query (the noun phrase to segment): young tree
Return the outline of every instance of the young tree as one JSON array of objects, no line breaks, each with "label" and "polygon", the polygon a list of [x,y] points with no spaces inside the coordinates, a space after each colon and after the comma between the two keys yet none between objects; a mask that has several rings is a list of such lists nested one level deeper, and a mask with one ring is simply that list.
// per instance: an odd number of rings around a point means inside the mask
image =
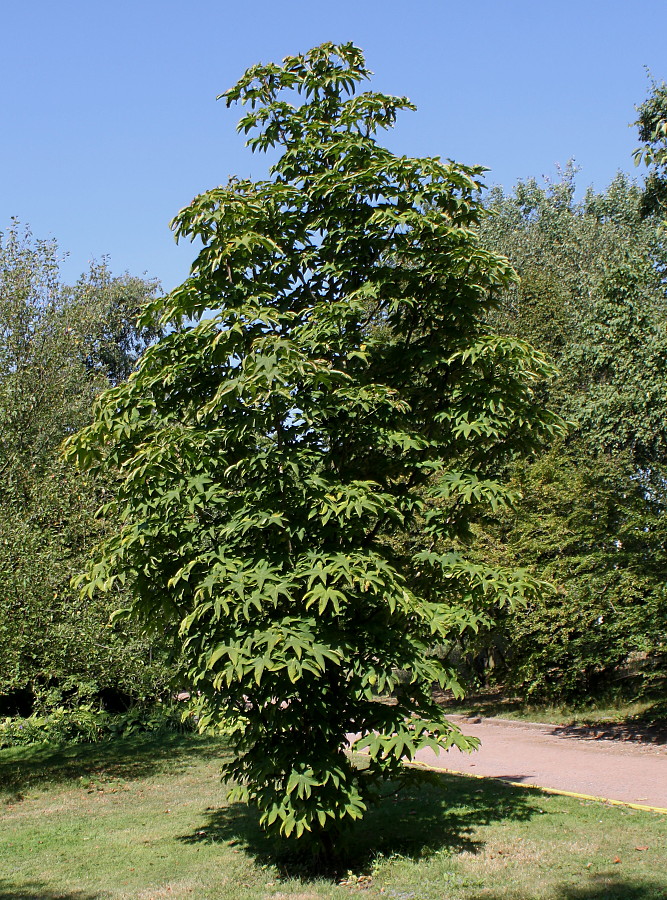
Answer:
[{"label": "young tree", "polygon": [[[486,621],[495,607],[535,593],[539,584],[521,572],[474,565],[448,548],[478,506],[510,502],[497,473],[506,461],[560,428],[560,420],[535,404],[532,385],[551,372],[543,356],[521,341],[489,333],[484,314],[516,276],[505,260],[481,248],[474,233],[482,214],[480,168],[395,155],[376,142],[377,131],[393,126],[398,110],[414,108],[407,99],[356,90],[370,75],[356,46],[325,44],[282,64],[254,65],[224,97],[251,107],[239,122],[253,151],[279,150],[267,181],[233,180],[198,197],[174,219],[175,234],[204,244],[185,283],[153,306],[171,332],[145,355],[136,374],[100,399],[94,423],[69,442],[69,455],[85,467],[116,465],[121,475],[117,504],[125,522],[120,534],[103,545],[83,587],[90,593],[126,579],[134,591],[134,613],[182,645],[193,690],[201,696],[201,725],[225,722],[237,754],[224,770],[261,809],[261,822],[286,836],[312,833],[325,847],[339,828],[361,815],[383,779],[403,775],[402,763],[422,747],[473,747],[431,699],[433,682],[457,689],[456,676],[430,653],[434,643]],[[345,753],[349,733],[358,735],[353,747],[367,752],[368,767],[359,770]],[[413,529],[415,540],[408,549],[391,536]],[[377,703],[377,696],[397,691],[396,704]]]}]

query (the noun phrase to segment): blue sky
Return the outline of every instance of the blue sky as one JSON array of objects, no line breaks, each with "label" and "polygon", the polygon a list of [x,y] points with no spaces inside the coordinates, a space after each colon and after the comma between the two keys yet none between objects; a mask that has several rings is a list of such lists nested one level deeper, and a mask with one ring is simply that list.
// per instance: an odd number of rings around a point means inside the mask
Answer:
[{"label": "blue sky", "polygon": [[579,183],[602,189],[619,169],[633,172],[634,108],[647,95],[646,65],[658,80],[667,79],[667,2],[661,0],[587,0],[546,3],[539,0],[412,0],[340,0],[336,2],[191,0],[115,0],[106,4],[79,0],[8,0],[3,6],[0,40],[3,79],[0,97],[0,231],[16,216],[40,237],[55,237],[68,258],[63,262],[63,277],[73,281],[91,259],[110,254],[112,270],[159,277],[167,290],[185,278],[194,251],[188,245],[175,247],[168,220],[198,192],[226,181],[230,174],[261,178],[266,172],[261,158],[251,156],[234,130],[239,111],[215,103],[215,96],[234,83],[248,65],[303,51],[325,40],[353,41],[364,49],[378,91],[407,95],[418,105],[417,113],[404,113],[387,144],[410,155],[439,155],[490,167],[486,181],[511,187],[518,178],[551,176],[572,157],[581,168]]}]

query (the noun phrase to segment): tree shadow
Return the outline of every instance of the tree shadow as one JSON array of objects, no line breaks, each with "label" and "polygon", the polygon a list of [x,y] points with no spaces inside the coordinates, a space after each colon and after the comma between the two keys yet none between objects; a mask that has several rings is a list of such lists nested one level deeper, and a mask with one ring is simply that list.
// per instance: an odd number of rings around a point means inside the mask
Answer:
[{"label": "tree shadow", "polygon": [[[667,896],[667,888],[664,882],[660,884],[654,881],[638,883],[634,883],[620,877],[614,873],[602,873],[589,877],[586,883],[578,885],[561,885],[555,888],[555,893],[548,895],[555,900],[665,900]],[[470,900],[506,900],[506,894],[491,894],[487,889],[474,896]],[[533,900],[534,894],[523,894],[523,900]],[[516,894],[511,895],[519,900]]]},{"label": "tree shadow", "polygon": [[456,699],[450,691],[433,687],[433,697],[448,713],[461,715],[471,718],[507,717],[510,713],[523,711],[525,704],[519,697],[508,696],[501,690],[495,687],[468,691],[464,700]]},{"label": "tree shadow", "polygon": [[266,835],[259,826],[259,816],[253,807],[239,803],[207,811],[206,818],[194,832],[179,839],[186,843],[225,843],[245,852],[261,865],[276,865],[283,877],[337,876],[345,872],[363,873],[378,856],[399,854],[414,859],[422,859],[443,850],[478,853],[483,844],[473,836],[478,827],[501,821],[524,821],[539,811],[540,792],[528,792],[502,782],[485,782],[481,787],[479,781],[447,774],[417,772],[412,784],[395,797],[388,797],[372,807],[361,822],[355,824],[336,845],[334,862],[326,864],[314,857],[312,849],[303,841],[282,841]]},{"label": "tree shadow", "polygon": [[16,885],[5,879],[0,878],[0,900],[98,900],[102,895],[78,891],[73,892],[69,891],[62,892],[48,887],[40,882],[33,881],[25,882],[21,885]]},{"label": "tree shadow", "polygon": [[192,758],[222,758],[225,754],[224,744],[219,740],[189,734],[183,735],[172,731],[151,735],[139,735],[111,740],[96,744],[83,744],[56,746],[40,744],[0,751],[0,790],[9,802],[22,800],[22,791],[39,784],[60,784],[74,781],[79,778],[96,778],[132,780],[168,772],[174,774],[184,769]]},{"label": "tree shadow", "polygon": [[550,733],[555,736],[587,740],[644,743],[648,743],[662,745],[667,743],[667,725],[663,723],[656,723],[635,717],[631,717],[615,723],[607,723],[572,725],[554,726]]},{"label": "tree shadow", "polygon": [[655,697],[651,705],[639,714],[624,717],[615,722],[583,722],[579,724],[566,725],[555,728],[553,733],[560,736],[571,737],[587,740],[622,741],[657,744],[661,745],[667,743],[667,703],[662,692],[659,696]]},{"label": "tree shadow", "polygon": [[664,900],[667,896],[667,888],[664,882],[661,886],[655,882],[639,884],[634,884],[612,873],[597,875],[589,884],[578,886],[566,886],[561,888],[558,896],[559,900]]}]

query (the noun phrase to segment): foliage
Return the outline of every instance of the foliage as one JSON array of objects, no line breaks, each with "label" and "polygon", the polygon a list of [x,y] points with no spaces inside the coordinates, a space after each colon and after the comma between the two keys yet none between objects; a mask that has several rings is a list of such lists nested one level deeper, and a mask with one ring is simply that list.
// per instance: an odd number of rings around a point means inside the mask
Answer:
[{"label": "foliage", "polygon": [[641,208],[642,214],[646,216],[657,214],[664,220],[667,209],[667,85],[664,81],[660,83],[651,78],[651,88],[648,98],[637,108],[638,118],[634,124],[638,127],[638,135],[642,145],[634,151],[635,164],[643,163],[649,168],[645,182]]},{"label": "foliage", "polygon": [[603,691],[627,681],[629,690],[635,691],[643,673],[644,689],[650,688],[658,674],[654,665],[661,663],[663,674],[667,623],[664,499],[655,496],[635,474],[628,455],[591,457],[585,446],[575,443],[565,447],[559,445],[532,464],[515,467],[514,485],[524,498],[518,508],[498,518],[495,529],[486,529],[483,556],[508,565],[518,560],[557,587],[553,594],[545,593],[509,615],[493,636],[493,643],[506,660],[498,676],[521,688],[523,697],[572,701],[599,696]]},{"label": "foliage", "polygon": [[[361,816],[384,779],[404,774],[402,763],[422,747],[474,746],[447,720],[430,695],[434,680],[457,689],[455,675],[429,652],[434,640],[480,626],[497,607],[534,594],[539,585],[521,572],[474,564],[449,549],[453,535],[465,532],[472,509],[509,502],[497,467],[560,428],[560,421],[536,405],[531,386],[551,371],[543,357],[521,341],[497,336],[484,327],[483,314],[515,276],[505,261],[480,247],[474,235],[481,213],[479,169],[438,160],[397,157],[375,141],[377,131],[391,126],[407,100],[356,89],[370,75],[357,48],[327,44],[283,63],[253,66],[224,98],[251,107],[239,123],[254,150],[280,149],[268,181],[233,180],[198,197],[174,219],[175,234],[204,244],[187,281],[151,308],[172,331],[145,354],[134,377],[100,398],[94,421],[67,445],[82,467],[117,466],[122,478],[114,506],[124,522],[121,533],[104,543],[83,584],[87,597],[124,582],[132,587],[135,614],[182,646],[192,687],[201,697],[201,724],[230,723],[237,756],[224,770],[261,809],[262,823],[288,837],[311,833],[326,846],[339,828]],[[390,535],[419,526],[421,547],[401,554]],[[354,748],[368,752],[368,769],[358,770],[344,753],[348,734],[359,734]],[[405,675],[396,705],[376,702],[376,695],[397,689],[400,669]]]},{"label": "foliage", "polygon": [[664,549],[665,477],[667,461],[667,355],[663,244],[654,222],[643,217],[641,191],[621,175],[601,195],[589,190],[581,202],[574,199],[574,172],[570,169],[558,183],[541,187],[534,181],[520,183],[512,196],[496,192],[491,205],[496,216],[484,224],[484,243],[508,256],[523,279],[492,315],[498,329],[527,339],[556,360],[561,374],[545,388],[545,400],[571,422],[570,437],[532,465],[514,467],[514,486],[525,498],[517,510],[480,524],[479,559],[528,566],[536,576],[549,578],[558,589],[555,595],[544,594],[508,615],[503,627],[471,647],[472,653],[491,650],[496,662],[506,662],[494,674],[530,696],[572,700],[595,695],[624,671],[629,660],[644,659],[643,686],[647,690],[665,669],[665,577],[667,573]]},{"label": "foliage", "polygon": [[136,633],[129,645],[120,632],[107,628],[109,614],[118,602],[106,597],[84,602],[69,585],[93,543],[114,530],[114,523],[94,515],[110,486],[110,477],[103,479],[80,475],[62,462],[58,452],[62,439],[88,422],[94,395],[132,370],[142,349],[158,334],[151,322],[138,330],[132,323],[141,305],[155,293],[155,284],[126,276],[113,279],[105,265],[96,265],[71,289],[60,283],[56,244],[35,240],[15,222],[0,241],[0,613],[0,712],[29,710],[35,702],[42,709],[91,701],[103,691],[137,697],[163,686],[166,676],[163,664],[147,665],[152,648]]},{"label": "foliage", "polygon": [[131,735],[147,733],[153,734],[168,731],[180,732],[194,729],[194,721],[190,718],[183,719],[183,709],[158,703],[145,708],[135,707],[123,713],[109,713],[90,704],[81,704],[74,708],[59,707],[44,715],[32,715],[28,717],[7,717],[0,721],[0,749],[25,746],[37,743],[47,743],[51,745],[93,743],[112,738],[125,738]]},{"label": "foliage", "polygon": [[665,249],[654,222],[641,220],[641,191],[621,174],[602,195],[589,190],[581,201],[575,201],[574,170],[568,169],[559,182],[542,188],[534,181],[520,182],[512,196],[496,189],[489,204],[494,215],[483,224],[484,245],[506,254],[521,276],[521,284],[507,294],[492,321],[503,332],[524,337],[554,358],[561,376],[549,384],[548,398],[574,425],[571,435],[581,436],[595,453],[631,452],[638,468],[667,458],[666,406],[664,396],[667,359],[664,331],[666,312],[663,286]]},{"label": "foliage", "polygon": [[60,284],[56,243],[36,240],[15,221],[1,242],[0,294],[2,301],[0,312],[0,471],[4,481],[17,486],[33,477],[31,473],[49,464],[60,441],[87,422],[92,401],[100,389],[127,377],[144,348],[158,335],[150,320],[138,330],[134,321],[144,303],[155,293],[156,285],[128,275],[113,279],[105,264],[94,264],[72,289]]}]

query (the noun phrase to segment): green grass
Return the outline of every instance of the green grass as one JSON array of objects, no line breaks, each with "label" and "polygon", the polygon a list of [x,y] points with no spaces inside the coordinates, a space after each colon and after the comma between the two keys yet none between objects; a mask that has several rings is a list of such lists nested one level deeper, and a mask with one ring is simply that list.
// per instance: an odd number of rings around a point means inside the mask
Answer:
[{"label": "green grass", "polygon": [[225,747],[214,739],[169,735],[53,750],[43,746],[0,752],[0,900],[228,900],[309,900],[357,896],[393,900],[557,900],[664,900],[667,896],[667,817],[542,794],[497,782],[442,775],[427,777],[406,794],[388,800],[370,813],[341,850],[342,868],[337,878],[313,876],[288,857],[276,858],[276,847],[260,833],[254,813],[243,805],[227,805],[217,770]]},{"label": "green grass", "polygon": [[606,699],[582,703],[576,706],[565,704],[531,704],[518,698],[505,696],[501,689],[488,689],[477,694],[473,694],[459,701],[444,696],[441,702],[452,713],[469,716],[495,717],[557,725],[617,725],[636,729],[667,726],[667,712],[662,698],[659,702],[653,699],[630,700],[623,698]]}]

